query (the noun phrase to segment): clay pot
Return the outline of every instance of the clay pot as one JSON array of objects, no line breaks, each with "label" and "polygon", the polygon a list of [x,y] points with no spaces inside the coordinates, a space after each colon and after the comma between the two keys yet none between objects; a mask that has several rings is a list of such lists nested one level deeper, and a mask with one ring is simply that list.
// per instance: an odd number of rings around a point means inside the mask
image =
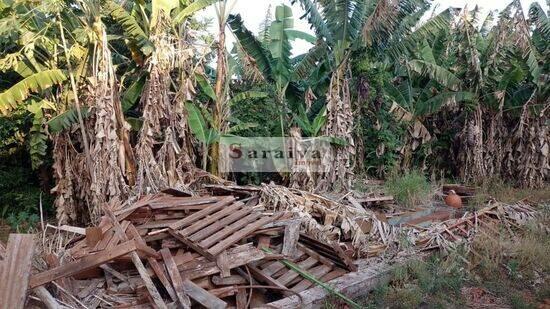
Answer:
[{"label": "clay pot", "polygon": [[460,196],[456,194],[457,193],[453,190],[450,190],[449,194],[445,197],[445,203],[449,206],[457,209],[462,207],[462,200]]}]

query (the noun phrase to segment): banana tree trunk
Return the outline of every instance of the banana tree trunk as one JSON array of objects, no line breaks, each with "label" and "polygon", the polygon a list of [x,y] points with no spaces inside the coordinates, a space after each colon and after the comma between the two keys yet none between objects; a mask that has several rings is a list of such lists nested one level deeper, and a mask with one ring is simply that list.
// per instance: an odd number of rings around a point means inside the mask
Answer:
[{"label": "banana tree trunk", "polygon": [[355,143],[353,137],[353,131],[354,123],[349,85],[349,63],[345,59],[333,74],[327,95],[327,121],[323,131],[323,135],[337,138],[346,142],[345,146],[338,146],[332,147],[332,157],[331,162],[324,162],[325,170],[318,184],[318,189],[337,190],[345,190],[351,186],[351,182],[354,172]]},{"label": "banana tree trunk", "polygon": [[[215,89],[216,101],[214,102],[212,119],[213,117],[214,126],[217,131],[221,133],[224,129],[224,118],[223,114],[224,110],[224,105],[226,101],[226,91],[225,91],[227,72],[227,62],[225,50],[225,22],[221,22],[219,26],[217,49],[217,69]],[[219,176],[219,143],[215,142],[211,144],[209,151],[210,160],[210,173]]]}]

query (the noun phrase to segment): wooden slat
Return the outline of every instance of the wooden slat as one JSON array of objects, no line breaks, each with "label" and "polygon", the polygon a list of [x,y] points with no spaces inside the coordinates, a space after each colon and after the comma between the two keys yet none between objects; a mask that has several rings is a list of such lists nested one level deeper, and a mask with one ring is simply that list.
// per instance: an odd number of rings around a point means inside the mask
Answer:
[{"label": "wooden slat", "polygon": [[194,223],[198,220],[203,218],[208,215],[213,213],[232,203],[236,199],[232,196],[229,196],[216,203],[211,206],[193,214],[189,216],[170,225],[170,229],[176,230]]},{"label": "wooden slat", "polygon": [[286,256],[293,257],[297,250],[296,249],[299,237],[300,237],[300,221],[296,222],[292,222],[285,226],[283,242],[282,254]]},{"label": "wooden slat", "polygon": [[221,219],[229,215],[230,216],[235,213],[239,212],[239,209],[244,205],[240,202],[237,202],[206,218],[180,231],[181,235],[189,235],[190,240],[197,241],[212,234],[213,232],[217,231],[221,227],[216,227],[216,221]]},{"label": "wooden slat", "polygon": [[168,274],[171,279],[174,290],[177,296],[178,300],[180,304],[183,308],[190,308],[191,304],[188,296],[184,290],[183,281],[171,254],[169,249],[161,249],[160,252],[164,261]]},{"label": "wooden slat", "polygon": [[218,276],[217,275],[212,277],[212,282],[216,285],[222,286],[225,285],[243,285],[248,283],[247,279],[239,275],[232,275],[228,277],[223,278],[220,276]]},{"label": "wooden slat", "polygon": [[[320,280],[324,282],[328,281],[329,280],[324,280],[320,277],[330,272],[331,271],[331,267],[325,264],[315,267],[308,271],[308,273],[309,273],[316,278],[320,278]],[[303,291],[306,290],[313,285],[313,283],[307,279],[303,279],[297,284],[293,287],[290,289],[298,293]],[[339,276],[343,275],[345,272],[341,268],[339,272],[335,272],[334,274],[339,274]]]},{"label": "wooden slat", "polygon": [[[236,268],[265,258],[265,253],[249,244],[247,244],[228,249],[226,253],[228,262],[227,268],[231,269]],[[208,262],[197,265],[195,265],[191,268],[185,269],[182,272],[182,276],[191,280],[202,277],[217,274],[221,271],[215,262]]]},{"label": "wooden slat", "polygon": [[217,255],[222,251],[226,249],[251,233],[265,224],[274,220],[280,216],[276,215],[269,217],[264,217],[259,220],[248,225],[212,247],[207,251],[213,255]]},{"label": "wooden slat", "polygon": [[266,274],[270,276],[278,272],[286,267],[284,264],[278,261],[274,261],[267,265],[262,271]]},{"label": "wooden slat", "polygon": [[[232,219],[237,219],[234,217],[240,216],[239,220],[228,225],[223,228],[214,234],[203,240],[198,245],[204,248],[208,248],[230,235],[233,234],[240,229],[243,228],[256,220],[262,215],[256,212],[248,215],[244,217],[240,217],[251,210],[245,208],[238,212]],[[238,237],[237,241],[241,239]]]},{"label": "wooden slat", "polygon": [[256,280],[262,282],[271,286],[278,287],[282,289],[286,289],[286,287],[280,283],[275,279],[267,275],[261,270],[254,266],[250,265],[248,265],[249,270]]},{"label": "wooden slat", "polygon": [[210,204],[215,203],[221,199],[217,197],[179,197],[172,201],[166,202],[159,200],[149,203],[149,206],[153,209],[159,209],[170,208],[180,206],[192,206]]},{"label": "wooden slat", "polygon": [[29,284],[31,288],[34,288],[60,278],[71,276],[76,274],[96,267],[109,261],[127,254],[134,251],[138,248],[134,240],[130,240],[110,250],[101,252],[83,257],[79,260],[71,262],[32,276]]},{"label": "wooden slat", "polygon": [[[148,272],[143,263],[138,255],[135,251],[130,252],[130,255],[132,262],[137,270],[151,298],[157,307],[161,309],[166,309],[167,307],[165,303],[153,282]],[[128,241],[125,231],[117,220],[116,216],[112,212],[108,205],[104,205],[104,211],[108,216],[112,223],[116,233],[119,238],[125,241]],[[144,247],[141,241],[133,240],[137,248]],[[154,251],[153,249],[150,250]]]},{"label": "wooden slat", "polygon": [[182,235],[177,231],[170,229],[169,232],[172,236],[179,240],[189,247],[197,252],[201,255],[206,257],[211,260],[215,260],[215,256],[211,254],[196,243],[192,241],[191,241],[186,237]]},{"label": "wooden slat", "polygon": [[166,274],[166,272],[163,266],[157,262],[154,258],[148,258],[147,260],[151,268],[156,276],[163,285],[173,301],[177,301],[179,299],[178,298]]},{"label": "wooden slat", "polygon": [[227,304],[223,301],[207,291],[198,286],[188,279],[183,282],[185,292],[193,299],[202,305],[207,308],[217,309],[226,308]]},{"label": "wooden slat", "polygon": [[[298,273],[292,270],[290,270],[284,274],[278,278],[277,277],[277,281],[284,285],[286,285],[294,279],[300,276]],[[315,258],[311,257],[308,257],[307,259],[303,261],[296,264],[299,268],[305,271],[306,271],[318,262]]]},{"label": "wooden slat", "polygon": [[0,305],[2,309],[23,308],[25,304],[27,290],[31,268],[32,259],[34,251],[34,246],[33,235],[27,234],[11,234],[9,237],[4,260],[2,262],[2,268],[0,274]]}]

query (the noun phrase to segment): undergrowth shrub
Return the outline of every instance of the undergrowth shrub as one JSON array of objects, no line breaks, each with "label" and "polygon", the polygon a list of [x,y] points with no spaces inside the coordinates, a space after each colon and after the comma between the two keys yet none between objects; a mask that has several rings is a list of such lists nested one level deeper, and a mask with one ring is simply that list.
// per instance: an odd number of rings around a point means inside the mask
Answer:
[{"label": "undergrowth shrub", "polygon": [[400,175],[393,175],[386,181],[385,186],[388,193],[392,195],[398,203],[409,208],[425,203],[430,199],[431,188],[429,183],[424,175],[419,171],[413,170]]}]

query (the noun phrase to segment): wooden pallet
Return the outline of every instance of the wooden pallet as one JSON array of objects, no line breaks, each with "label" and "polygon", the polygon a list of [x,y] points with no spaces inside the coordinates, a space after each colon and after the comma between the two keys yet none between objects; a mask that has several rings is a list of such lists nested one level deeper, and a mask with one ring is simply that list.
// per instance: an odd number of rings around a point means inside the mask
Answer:
[{"label": "wooden pallet", "polygon": [[238,242],[266,224],[275,220],[278,216],[265,216],[240,202],[236,202],[234,197],[230,196],[223,199],[211,206],[189,216],[170,225],[169,233],[185,244],[199,253],[213,260],[225,250]]},{"label": "wooden pallet", "polygon": [[[266,284],[283,289],[289,289],[296,293],[304,291],[311,287],[313,283],[303,277],[298,273],[288,267],[279,261],[261,261],[249,267],[255,279]],[[341,276],[349,271],[339,267],[329,259],[318,254],[299,243],[297,257],[291,261],[302,270],[312,275],[322,281],[326,282]],[[282,293],[285,295],[293,295],[288,291]]]}]

